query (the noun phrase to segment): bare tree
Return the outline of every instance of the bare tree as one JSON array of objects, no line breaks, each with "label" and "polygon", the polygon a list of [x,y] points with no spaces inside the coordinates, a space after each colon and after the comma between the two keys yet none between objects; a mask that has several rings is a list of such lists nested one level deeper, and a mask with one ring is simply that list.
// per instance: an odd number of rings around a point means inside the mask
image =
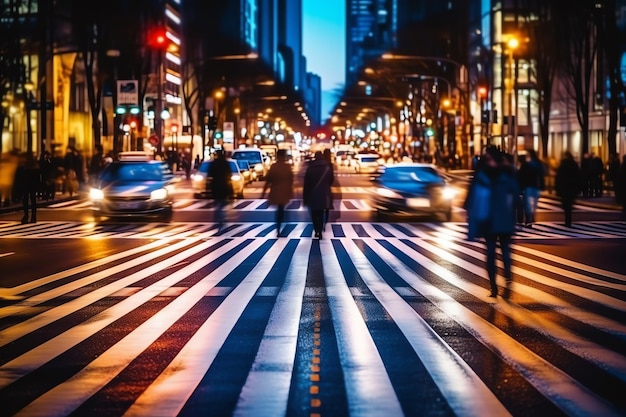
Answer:
[{"label": "bare tree", "polygon": [[548,148],[550,116],[552,103],[554,82],[559,64],[557,51],[562,40],[554,29],[554,22],[558,17],[560,13],[555,9],[553,1],[532,0],[530,6],[534,12],[533,19],[526,22],[529,38],[533,40],[529,45],[529,58],[536,64],[530,67],[534,69],[534,78],[537,95],[538,121],[541,150],[541,155],[545,157],[548,153]]},{"label": "bare tree", "polygon": [[619,39],[619,35],[616,24],[616,0],[603,0],[597,2],[598,6],[598,44],[601,45],[605,62],[603,66],[605,70],[604,76],[608,83],[609,126],[607,139],[609,156],[617,153],[618,114],[620,107],[620,96],[624,88],[621,78],[620,69],[620,44],[614,40]]},{"label": "bare tree", "polygon": [[563,0],[558,0],[556,4],[563,16],[561,28],[557,27],[557,31],[561,30],[562,38],[568,41],[563,49],[563,68],[566,82],[565,86],[569,97],[574,100],[577,119],[581,129],[581,150],[583,154],[589,152],[589,132],[590,124],[589,115],[593,100],[592,82],[598,49],[597,45],[596,6],[596,0],[580,0],[575,6]]}]

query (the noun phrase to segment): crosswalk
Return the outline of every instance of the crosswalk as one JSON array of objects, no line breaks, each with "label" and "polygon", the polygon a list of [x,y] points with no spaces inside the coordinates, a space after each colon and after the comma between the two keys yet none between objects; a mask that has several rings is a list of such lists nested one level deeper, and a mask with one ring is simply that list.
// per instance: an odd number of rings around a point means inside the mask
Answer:
[{"label": "crosswalk", "polygon": [[[488,298],[483,243],[465,240],[466,226],[461,223],[329,223],[324,240],[311,239],[312,231],[307,223],[290,223],[280,239],[270,223],[230,223],[221,229],[211,223],[114,224],[110,225],[52,222],[28,224],[6,221],[0,223],[0,239],[87,238],[148,238],[143,242],[14,287],[0,288],[0,402],[3,415],[56,417],[69,415],[180,416],[211,415],[256,416],[418,416],[430,414],[466,416],[509,415],[586,415],[617,416],[626,414],[626,276],[600,267],[591,267],[514,241],[512,297],[508,300]],[[540,223],[532,231],[519,232],[515,239],[626,238],[626,224],[594,222],[566,229],[552,223]]]},{"label": "crosswalk", "polygon": [[[177,211],[215,211],[215,205],[212,199],[179,198],[174,203],[173,208]],[[370,198],[337,198],[334,203],[334,209],[344,211],[375,211]],[[247,198],[234,200],[229,207],[237,211],[274,211],[276,208],[268,204],[267,200],[263,199],[248,199]],[[83,210],[92,208],[91,202],[87,200],[69,200],[49,205],[46,209]],[[540,199],[537,212],[557,212],[562,213],[562,208],[560,204],[557,200],[547,199]],[[575,204],[573,210],[576,211],[603,212],[613,212],[610,209],[581,204]],[[299,211],[305,209],[301,199],[293,199],[286,207],[286,211]],[[354,187],[355,191],[347,190],[343,191],[347,193],[358,192],[363,187]],[[460,207],[456,206],[452,209],[457,212],[461,212],[465,211]]]},{"label": "crosswalk", "polygon": [[[179,222],[157,223],[128,222],[110,223],[59,221],[43,221],[33,224],[22,224],[16,221],[0,221],[0,238],[35,238],[39,239],[78,238],[164,239],[197,238],[272,238],[276,237],[275,225],[271,222],[234,222],[225,224],[221,228],[214,222]],[[393,238],[422,238],[426,239],[441,238],[452,240],[467,240],[467,222],[374,223],[366,222],[328,223],[324,236],[328,238],[343,239],[374,238],[378,239]],[[559,222],[536,222],[532,228],[519,227],[515,234],[515,238],[520,240],[549,239],[609,239],[626,237],[626,223],[610,221],[590,221],[573,224],[570,228]],[[279,236],[286,238],[312,238],[314,233],[312,224],[303,222],[288,222],[283,227]]]}]

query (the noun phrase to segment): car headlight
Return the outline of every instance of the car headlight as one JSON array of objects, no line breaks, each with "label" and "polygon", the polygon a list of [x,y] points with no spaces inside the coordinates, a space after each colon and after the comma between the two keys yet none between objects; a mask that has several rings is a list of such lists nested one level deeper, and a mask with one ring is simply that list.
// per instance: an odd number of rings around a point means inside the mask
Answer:
[{"label": "car headlight", "polygon": [[452,187],[444,187],[442,191],[442,195],[444,199],[448,199],[449,200],[453,199],[456,195],[457,194],[457,190]]},{"label": "car headlight", "polygon": [[192,174],[191,177],[192,181],[201,181],[203,180],[203,176],[199,174]]},{"label": "car headlight", "polygon": [[236,182],[241,180],[241,176],[239,174],[235,174],[231,176],[231,180]]},{"label": "car headlight", "polygon": [[377,188],[377,194],[383,197],[390,198],[403,198],[400,194],[392,190],[385,188]]},{"label": "car headlight", "polygon": [[254,170],[258,172],[262,172],[263,170],[263,166],[261,164],[257,164],[256,166],[255,164]]},{"label": "car headlight", "polygon": [[104,199],[104,194],[103,190],[96,188],[91,188],[89,194],[89,198],[94,201],[99,201]]},{"label": "car headlight", "polygon": [[152,191],[150,197],[151,200],[163,200],[167,198],[168,194],[168,193],[167,189],[163,188]]}]

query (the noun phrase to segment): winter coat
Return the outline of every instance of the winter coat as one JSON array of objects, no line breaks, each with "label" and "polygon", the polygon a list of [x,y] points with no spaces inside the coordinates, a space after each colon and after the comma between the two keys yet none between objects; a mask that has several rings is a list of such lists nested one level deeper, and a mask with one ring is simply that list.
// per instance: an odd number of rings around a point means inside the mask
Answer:
[{"label": "winter coat", "polygon": [[332,209],[332,196],[331,187],[334,181],[334,177],[332,167],[322,156],[311,161],[305,173],[303,187],[303,204],[313,210]]},{"label": "winter coat", "polygon": [[264,187],[263,192],[269,188],[268,201],[270,205],[286,205],[293,197],[293,181],[294,177],[291,165],[290,165],[283,161],[276,161],[270,168],[266,176],[266,181]]},{"label": "winter coat", "polygon": [[518,176],[519,184],[522,189],[531,188],[535,188],[541,190],[545,190],[544,179],[544,175],[542,162],[536,159],[532,159],[523,163],[518,171]]},{"label": "winter coat", "polygon": [[572,201],[577,197],[581,190],[581,171],[576,161],[571,158],[564,158],[557,169],[555,181],[555,189],[557,196],[561,197],[562,200],[568,201]]},{"label": "winter coat", "polygon": [[478,170],[471,183],[464,207],[467,211],[468,231],[468,238],[472,240],[489,235],[506,234],[512,235],[515,231],[515,206],[520,190],[515,174],[509,167],[501,167],[492,172],[485,170]]},{"label": "winter coat", "polygon": [[228,160],[222,157],[218,157],[211,162],[209,166],[208,177],[211,177],[211,191],[213,199],[223,200],[231,197],[233,192],[231,180],[232,172]]}]

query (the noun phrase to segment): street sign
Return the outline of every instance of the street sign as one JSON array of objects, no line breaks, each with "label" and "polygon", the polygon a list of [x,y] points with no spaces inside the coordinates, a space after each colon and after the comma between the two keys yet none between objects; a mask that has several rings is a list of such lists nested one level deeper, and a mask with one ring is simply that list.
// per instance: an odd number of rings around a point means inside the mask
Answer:
[{"label": "street sign", "polygon": [[156,135],[151,135],[148,140],[151,145],[153,146],[157,146],[159,141],[158,136]]},{"label": "street sign", "polygon": [[133,105],[137,106],[139,101],[138,80],[117,80],[117,105]]}]

